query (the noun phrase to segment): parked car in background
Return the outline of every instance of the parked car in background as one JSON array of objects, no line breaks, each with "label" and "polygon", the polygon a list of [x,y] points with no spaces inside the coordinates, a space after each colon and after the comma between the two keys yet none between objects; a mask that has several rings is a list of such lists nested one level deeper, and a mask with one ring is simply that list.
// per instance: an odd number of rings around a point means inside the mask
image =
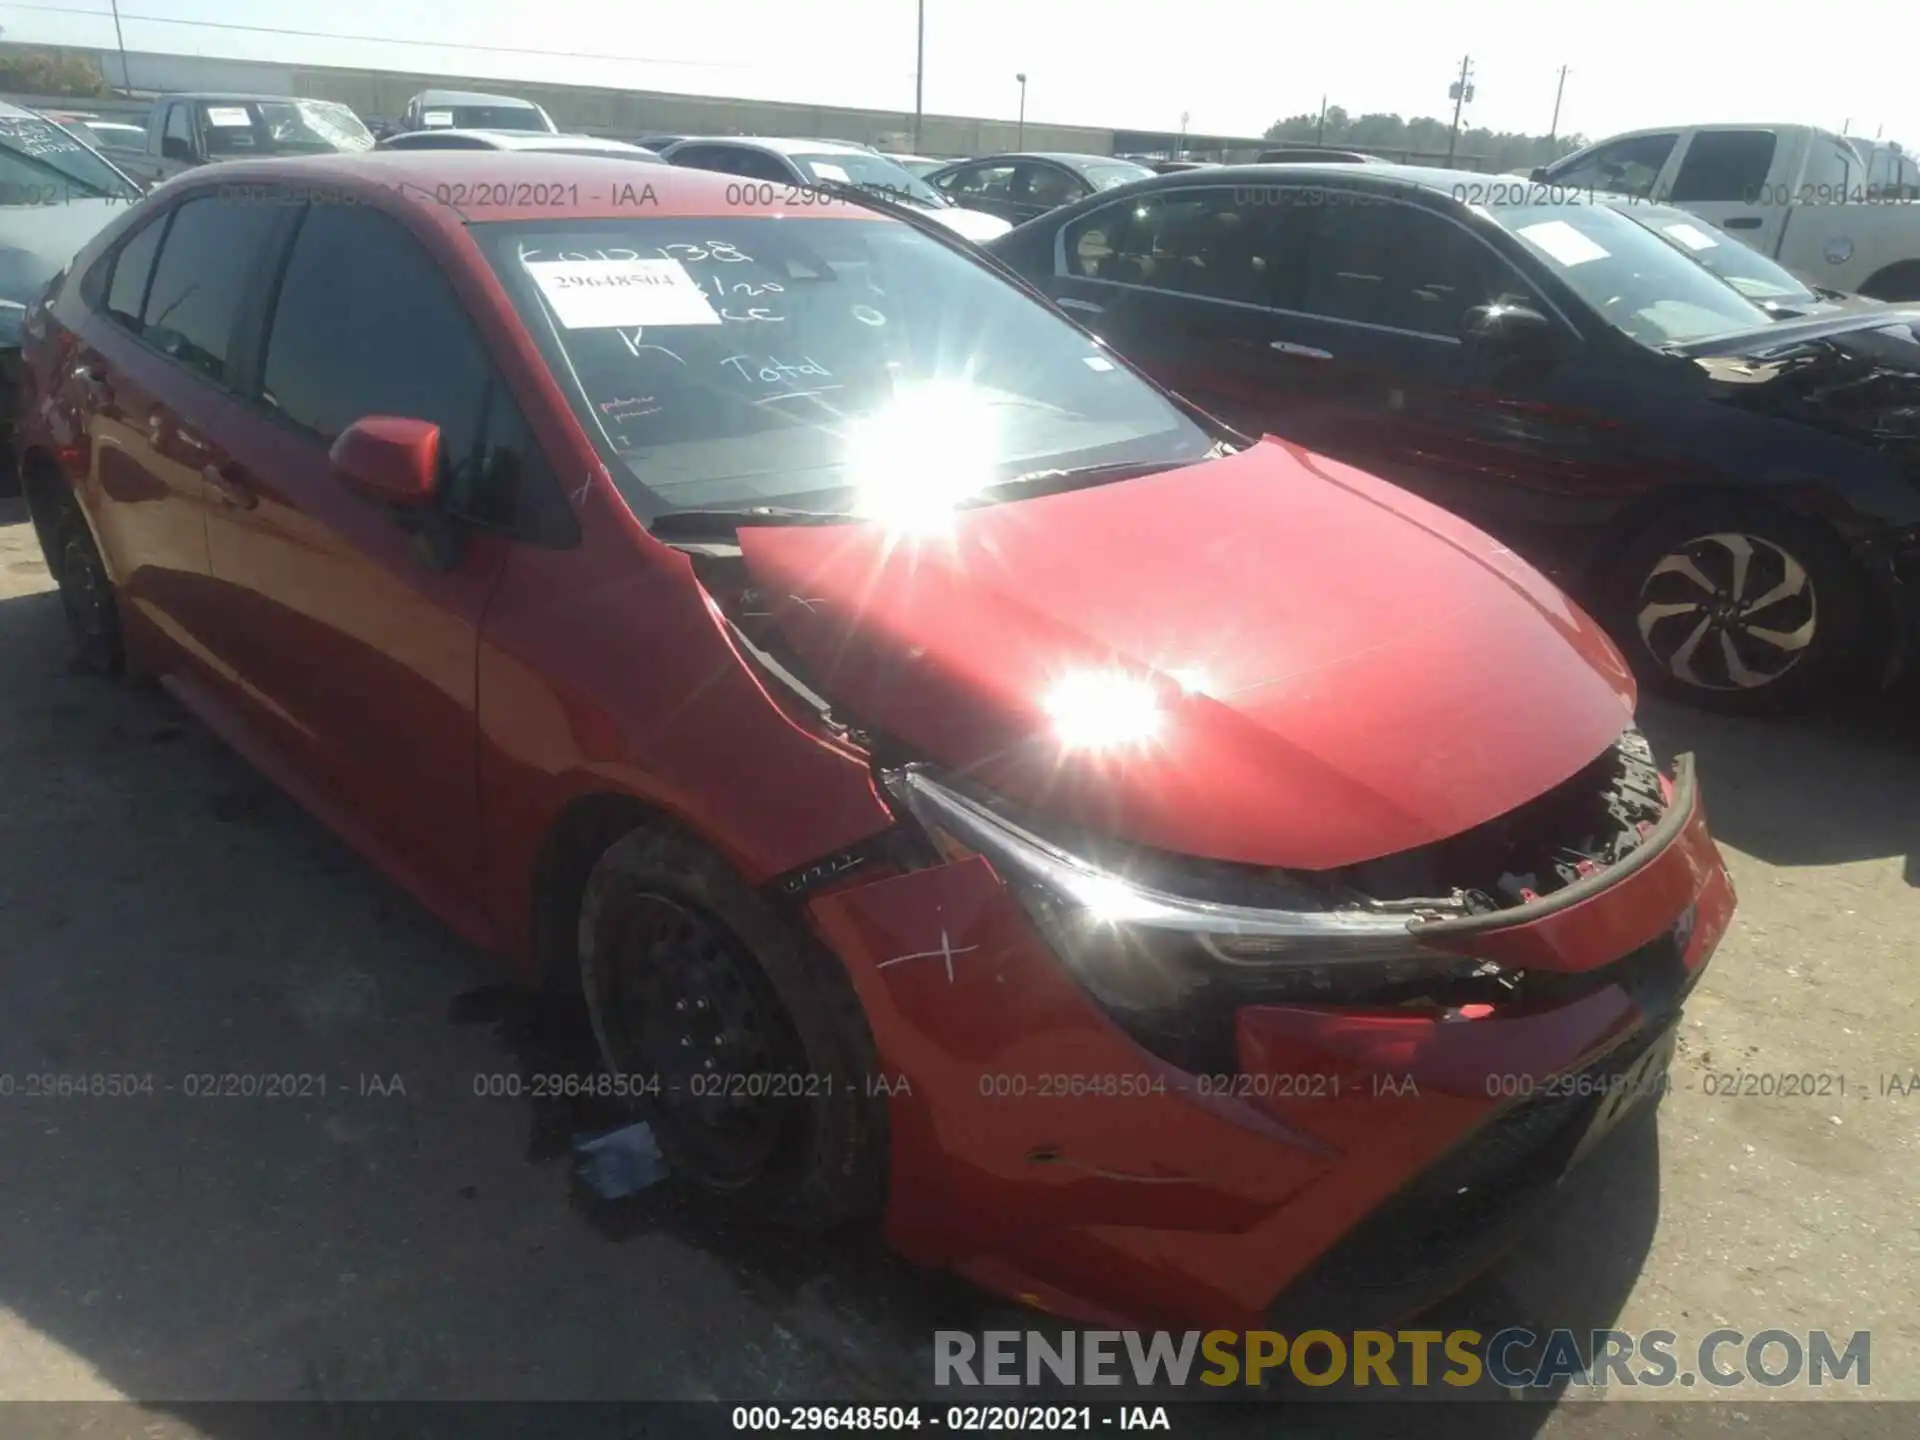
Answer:
[{"label": "parked car in background", "polygon": [[1779,318],[1836,313],[1848,309],[1880,309],[1884,302],[1808,284],[1776,262],[1687,211],[1633,200],[1622,199],[1609,202],[1610,207],[1676,246],[1727,281],[1748,298]]},{"label": "parked car in background", "polygon": [[517,97],[465,91],[435,89],[422,92],[410,100],[399,122],[399,129],[406,131],[440,128],[498,130],[559,133],[559,128],[541,105]]},{"label": "parked car in background", "polygon": [[958,208],[923,181],[888,158],[864,146],[822,140],[751,137],[703,138],[681,141],[661,153],[672,165],[716,171],[777,186],[843,185],[873,193],[917,209],[976,243],[997,237],[1010,228],[1004,221]]},{"label": "parked car in background", "polygon": [[583,135],[551,134],[543,132],[436,129],[405,132],[379,142],[379,150],[489,150],[620,157],[655,164],[665,163],[655,152],[620,140]]},{"label": "parked car in background", "polygon": [[952,162],[941,159],[891,152],[880,152],[888,159],[899,165],[918,178],[924,179],[930,174],[945,167]]},{"label": "parked car in background", "polygon": [[926,182],[960,207],[997,216],[1015,225],[1096,192],[1153,175],[1146,166],[1119,158],[1065,153],[1022,153],[996,155],[956,162],[926,176]]},{"label": "parked car in background", "polygon": [[[1380,481],[1281,443],[1250,443],[1169,396],[971,249],[862,204],[808,205],[694,169],[662,171],[651,207],[620,202],[625,163],[573,155],[395,153],[238,165],[169,184],[88,248],[37,318],[24,463],[31,513],[85,659],[154,678],[453,928],[587,1014],[591,1055],[555,1066],[650,1125],[678,1186],[802,1232],[875,1221],[895,1248],[1073,1322],[1171,1329],[1378,1324],[1483,1267],[1620,1120],[1664,1091],[1682,1010],[1729,924],[1734,898],[1686,756],[1666,776],[1633,723],[1633,684],[1615,647],[1541,577],[1470,526]],[[508,195],[474,219],[432,199],[449,186]],[[1308,1096],[1235,1076],[1326,1077]],[[1077,1075],[1070,1098],[1042,1097],[1064,1063]]]},{"label": "parked car in background", "polygon": [[1384,475],[1461,515],[1568,577],[1649,681],[1692,702],[1734,710],[1776,709],[1811,700],[1865,659],[1884,671],[1911,647],[1920,573],[1920,311],[1868,310],[1782,321],[1677,246],[1604,203],[1532,204],[1538,187],[1465,172],[1374,165],[1237,168],[1220,176],[1157,177],[1020,228],[990,248],[1163,383],[1251,434],[1273,433]]},{"label": "parked car in background", "polygon": [[632,142],[643,148],[659,153],[663,152],[669,146],[689,137],[684,135],[670,134],[654,134],[640,137]]},{"label": "parked car in background", "polygon": [[1705,219],[1796,273],[1821,285],[1882,300],[1920,301],[1920,208],[1896,176],[1874,181],[1872,166],[1847,138],[1813,126],[1789,124],[1758,126],[1722,124],[1640,130],[1617,135],[1533,172],[1532,178],[1555,194],[1571,191],[1600,191],[1682,208]]},{"label": "parked car in background", "polygon": [[183,93],[157,97],[149,116],[141,152],[115,150],[115,158],[131,176],[150,185],[200,165],[229,159],[358,152],[373,148],[374,137],[349,107],[330,101],[266,95]]},{"label": "parked car in background", "polygon": [[1363,152],[1320,146],[1292,146],[1264,150],[1256,158],[1256,163],[1264,164],[1283,163],[1328,163],[1373,164],[1385,163],[1375,156]]},{"label": "parked car in background", "polygon": [[1217,168],[1217,162],[1180,159],[1163,159],[1143,162],[1156,173],[1161,174],[1179,173],[1206,168]]},{"label": "parked car in background", "polygon": [[0,468],[0,493],[11,493],[15,484],[10,447],[14,423],[22,328],[29,310],[52,278],[63,270],[77,251],[140,196],[133,180],[68,129],[24,108],[0,101]]}]

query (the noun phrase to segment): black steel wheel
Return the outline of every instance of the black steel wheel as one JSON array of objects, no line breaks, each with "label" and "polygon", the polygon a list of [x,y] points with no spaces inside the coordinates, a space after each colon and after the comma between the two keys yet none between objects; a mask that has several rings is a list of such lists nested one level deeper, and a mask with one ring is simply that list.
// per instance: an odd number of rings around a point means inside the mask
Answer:
[{"label": "black steel wheel", "polygon": [[664,822],[633,831],[606,852],[587,879],[579,926],[580,976],[602,1065],[635,1092],[670,1168],[681,1178],[796,1228],[816,1232],[880,1210],[886,1193],[887,1123],[885,1094],[868,1094],[876,1067],[870,1029],[842,963],[692,837]]},{"label": "black steel wheel", "polygon": [[64,490],[56,504],[52,532],[54,553],[46,557],[58,584],[62,605],[74,644],[76,668],[87,674],[116,675],[124,667],[124,648],[113,587],[78,502]]}]

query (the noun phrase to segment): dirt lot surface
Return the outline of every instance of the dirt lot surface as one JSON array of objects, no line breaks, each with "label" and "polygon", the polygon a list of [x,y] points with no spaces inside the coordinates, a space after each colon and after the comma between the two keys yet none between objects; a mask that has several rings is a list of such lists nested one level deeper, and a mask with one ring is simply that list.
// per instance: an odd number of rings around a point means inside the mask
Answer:
[{"label": "dirt lot surface", "polygon": [[[477,1098],[474,1077],[519,1071],[512,998],[494,972],[155,692],[69,675],[61,613],[17,499],[0,503],[0,1072],[152,1075],[153,1095],[0,1101],[0,1399],[312,1399],[933,1398],[932,1332],[1010,1323],[1006,1312],[952,1280],[920,1274],[857,1241],[795,1247],[686,1204],[670,1183],[622,1206],[590,1208],[573,1192],[555,1121],[518,1099]],[[1711,816],[1737,882],[1742,909],[1687,1018],[1673,1092],[1655,1117],[1625,1127],[1493,1273],[1434,1323],[1673,1329],[1686,1346],[1713,1328],[1872,1331],[1873,1394],[1920,1401],[1920,1095],[1882,1093],[1920,1068],[1920,736],[1899,731],[1901,705],[1876,704],[1873,716],[1784,723],[1729,722],[1649,705],[1644,721],[1662,752],[1697,751]],[[1653,1414],[1634,1404],[1534,1406],[1476,1434],[1778,1433],[1788,1407],[1751,1403],[1823,1392],[1744,1388],[1728,1403]],[[325,1076],[324,1098],[189,1097],[190,1075]],[[1821,1406],[1823,1435],[1920,1435],[1920,1407]],[[1727,1074],[1845,1076],[1814,1095],[1716,1094]]]}]

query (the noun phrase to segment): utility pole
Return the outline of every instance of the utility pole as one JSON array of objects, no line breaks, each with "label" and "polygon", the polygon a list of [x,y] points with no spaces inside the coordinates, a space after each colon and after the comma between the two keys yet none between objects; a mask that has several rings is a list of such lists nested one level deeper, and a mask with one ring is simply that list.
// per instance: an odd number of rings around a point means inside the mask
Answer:
[{"label": "utility pole", "polygon": [[1473,98],[1473,88],[1471,84],[1471,56],[1465,56],[1462,61],[1459,79],[1450,89],[1449,95],[1455,103],[1446,164],[1452,166],[1455,157],[1462,107]]},{"label": "utility pole", "polygon": [[1190,112],[1182,110],[1180,118],[1181,128],[1178,148],[1174,158],[1179,159],[1185,158],[1186,152],[1186,141],[1188,126],[1190,119]]},{"label": "utility pole", "polygon": [[1320,109],[1316,137],[1316,145],[1323,145],[1325,138],[1325,129],[1327,105],[1327,97],[1323,94],[1322,103]]},{"label": "utility pole", "polygon": [[925,21],[925,0],[918,0],[918,14],[916,68],[916,100],[913,135],[913,147],[916,154],[920,151],[922,140],[924,57]]},{"label": "utility pole", "polygon": [[118,0],[112,0],[112,10],[115,27],[118,52],[122,63],[123,78],[122,91],[130,96],[131,91],[128,64],[118,7]]},{"label": "utility pole", "polygon": [[1026,97],[1027,75],[1023,71],[1015,76],[1020,87],[1019,116],[1017,128],[1016,151],[1022,150],[1024,146],[1024,114]]},{"label": "utility pole", "polygon": [[1548,140],[1550,148],[1557,135],[1558,117],[1560,113],[1565,81],[1569,67],[1563,64],[1560,70]]}]

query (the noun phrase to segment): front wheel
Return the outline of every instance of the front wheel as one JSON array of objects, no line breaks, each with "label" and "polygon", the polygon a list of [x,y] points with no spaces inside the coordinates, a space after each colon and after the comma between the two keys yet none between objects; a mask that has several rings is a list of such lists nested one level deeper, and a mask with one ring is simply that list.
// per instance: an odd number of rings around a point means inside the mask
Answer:
[{"label": "front wheel", "polygon": [[1612,631],[1643,680],[1660,691],[1691,704],[1730,713],[1773,713],[1802,707],[1837,681],[1857,658],[1866,608],[1864,588],[1858,569],[1839,538],[1811,524],[1755,506],[1694,506],[1660,518],[1634,538],[1617,560],[1608,589]]},{"label": "front wheel", "polygon": [[885,1100],[868,1092],[875,1065],[871,1034],[853,986],[840,962],[696,840],[666,826],[647,826],[618,841],[596,864],[585,887],[579,929],[581,977],[602,1062],[617,1075],[638,1076],[651,1101],[643,1107],[665,1159],[682,1178],[794,1228],[817,1232],[878,1211],[884,1198],[887,1136]]}]

